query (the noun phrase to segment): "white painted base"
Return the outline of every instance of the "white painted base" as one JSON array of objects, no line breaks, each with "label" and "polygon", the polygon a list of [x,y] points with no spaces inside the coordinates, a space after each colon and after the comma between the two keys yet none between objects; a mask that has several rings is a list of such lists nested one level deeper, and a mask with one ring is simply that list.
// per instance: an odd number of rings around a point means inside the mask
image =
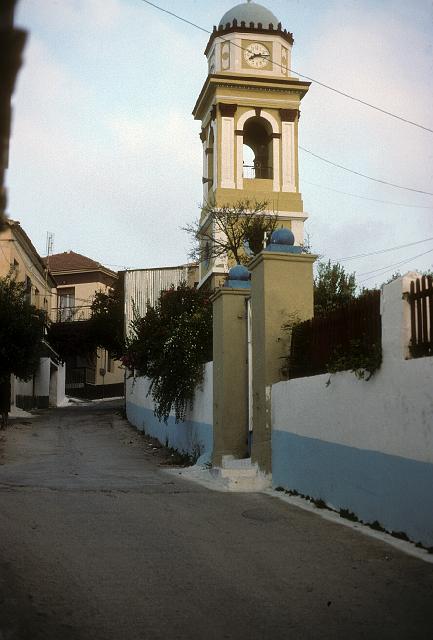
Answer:
[{"label": "white painted base", "polygon": [[245,459],[236,459],[232,456],[222,456],[222,467],[215,467],[211,469],[211,473],[215,480],[225,486],[228,491],[235,492],[257,492],[262,491],[271,486],[271,476],[267,475],[260,471],[257,463],[252,464],[251,458]]}]

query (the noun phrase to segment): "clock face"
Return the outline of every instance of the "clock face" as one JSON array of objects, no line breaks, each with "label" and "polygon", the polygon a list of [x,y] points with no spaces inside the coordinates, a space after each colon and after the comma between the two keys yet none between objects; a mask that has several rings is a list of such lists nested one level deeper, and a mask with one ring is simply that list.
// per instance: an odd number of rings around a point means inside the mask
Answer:
[{"label": "clock face", "polygon": [[261,69],[265,67],[270,60],[270,53],[266,46],[260,43],[257,42],[249,44],[244,51],[244,57],[248,65],[252,67],[257,69]]}]

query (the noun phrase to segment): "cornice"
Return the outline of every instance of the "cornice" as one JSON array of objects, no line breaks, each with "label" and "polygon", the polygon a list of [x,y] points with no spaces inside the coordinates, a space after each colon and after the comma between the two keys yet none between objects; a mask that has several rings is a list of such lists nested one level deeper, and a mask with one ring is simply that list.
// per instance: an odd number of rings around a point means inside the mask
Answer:
[{"label": "cornice", "polygon": [[236,19],[231,23],[227,23],[226,25],[214,26],[213,30],[205,50],[205,55],[207,55],[211,48],[214,40],[218,37],[234,33],[254,34],[265,35],[274,35],[282,38],[291,45],[294,43],[293,34],[282,28],[282,24],[280,22],[275,28],[273,24],[269,24],[267,28],[263,26],[260,22],[257,27],[252,23],[247,24],[242,21],[239,25]]},{"label": "cornice", "polygon": [[231,75],[213,74],[208,76],[203,86],[192,112],[194,117],[196,118],[201,105],[206,95],[211,89],[215,90],[219,88],[234,89],[249,92],[253,91],[269,93],[279,92],[297,96],[301,99],[307,92],[311,83],[292,78],[284,79],[278,78],[243,76],[245,75]]},{"label": "cornice", "polygon": [[250,271],[254,270],[258,266],[264,261],[279,261],[294,262],[313,263],[318,259],[318,255],[314,254],[298,253],[300,254],[281,252],[273,252],[264,250],[255,256],[249,264],[248,267]]},{"label": "cornice", "polygon": [[224,287],[220,287],[210,296],[209,300],[213,303],[221,297],[232,296],[241,296],[245,298],[251,298],[251,288],[244,288]]},{"label": "cornice", "polygon": [[86,274],[100,273],[109,277],[115,280],[118,278],[118,274],[106,268],[102,266],[98,268],[80,269],[66,269],[58,270],[50,269],[50,273],[55,277],[63,275],[67,275]]}]

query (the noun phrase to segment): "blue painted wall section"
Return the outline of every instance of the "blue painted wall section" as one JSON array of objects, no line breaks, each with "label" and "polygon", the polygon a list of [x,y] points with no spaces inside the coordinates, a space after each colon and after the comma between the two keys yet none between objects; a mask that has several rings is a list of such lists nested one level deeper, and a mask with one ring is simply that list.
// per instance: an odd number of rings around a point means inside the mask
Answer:
[{"label": "blue painted wall section", "polygon": [[212,452],[213,442],[213,430],[210,424],[188,421],[176,424],[174,417],[170,416],[167,424],[158,421],[152,410],[137,405],[127,401],[126,406],[127,420],[138,429],[153,437],[157,438],[163,445],[168,444],[168,446],[177,450],[182,453],[187,453],[193,455],[199,454],[198,463],[204,464],[210,461]]},{"label": "blue painted wall section", "polygon": [[422,462],[369,450],[359,449],[273,429],[272,440],[272,462],[273,484],[316,498],[321,498],[330,506],[337,509],[344,508],[354,512],[360,520],[371,523],[377,520],[388,531],[403,531],[415,542],[420,542],[426,546],[433,546],[433,464]]}]

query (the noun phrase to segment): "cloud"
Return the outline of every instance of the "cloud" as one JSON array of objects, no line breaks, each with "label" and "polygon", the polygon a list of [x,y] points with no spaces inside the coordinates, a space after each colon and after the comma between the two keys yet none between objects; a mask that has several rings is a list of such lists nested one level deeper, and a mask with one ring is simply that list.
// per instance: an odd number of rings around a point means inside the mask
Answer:
[{"label": "cloud", "polygon": [[[427,79],[431,74],[431,51],[428,34],[398,15],[390,13],[389,6],[376,5],[368,11],[365,5],[334,3],[315,27],[318,37],[302,50],[299,65],[303,72],[353,95],[427,126],[433,127],[431,109],[433,90]],[[308,94],[303,100],[300,127],[301,145],[335,162],[366,174],[404,186],[430,191],[433,180],[433,153],[430,134],[421,130],[337,95],[313,83]],[[431,211],[399,207],[356,199],[310,186],[307,181],[369,197],[410,204],[433,205],[433,198],[375,183],[340,170],[300,152],[301,183],[305,205],[311,214],[307,227],[312,235],[313,247],[325,254],[334,258],[414,241],[431,235]],[[383,265],[395,262],[397,253],[372,260]],[[359,272],[368,271],[365,260],[349,264]],[[412,266],[428,266],[432,261],[427,255]]]},{"label": "cloud", "polygon": [[[348,10],[342,5],[336,13],[329,14],[318,38],[312,45],[304,62],[307,69],[314,69],[314,76],[340,89],[390,111],[433,127],[430,108],[433,98],[433,92],[430,82],[420,83],[420,77],[426,77],[431,60],[425,54],[421,34],[379,8],[372,15],[361,8]],[[430,183],[432,155],[430,136],[422,131],[330,92],[313,84],[303,104],[305,115],[302,134],[309,146],[337,161],[366,173],[371,172],[385,179],[421,188]],[[420,47],[409,51],[402,43],[417,41]],[[421,157],[428,162],[420,162]]]},{"label": "cloud", "polygon": [[[197,214],[196,204],[201,196],[201,147],[198,135],[199,125],[194,122],[188,111],[177,111],[169,105],[166,110],[155,108],[152,112],[108,114],[95,105],[95,93],[92,87],[82,85],[66,67],[54,59],[43,44],[34,38],[28,53],[28,64],[23,74],[11,145],[11,169],[9,173],[11,215],[22,220],[24,227],[42,252],[47,229],[55,233],[55,251],[74,249],[101,260],[136,266],[184,262],[188,240],[179,228]],[[165,256],[161,251],[161,245],[169,252]],[[125,261],[125,246],[128,246],[128,257]],[[25,182],[26,190],[17,188]]]},{"label": "cloud", "polygon": [[[201,145],[198,137],[199,125],[194,122],[190,113],[199,84],[193,74],[185,75],[183,85],[197,83],[189,92],[176,91],[180,77],[179,59],[187,68],[200,50],[191,39],[154,15],[149,31],[149,12],[135,6],[115,1],[77,0],[65,3],[23,0],[20,14],[31,23],[31,36],[17,90],[9,175],[10,213],[20,221],[43,253],[46,230],[55,232],[55,251],[75,249],[103,261],[136,266],[179,263],[185,260],[188,241],[179,227],[197,215],[197,204],[201,197]],[[174,41],[177,49],[172,55]]]},{"label": "cloud", "polygon": [[[43,252],[46,230],[55,231],[55,251],[74,249],[102,261],[140,267],[179,263],[185,259],[188,240],[178,228],[197,215],[201,191],[201,146],[190,111],[205,79],[206,69],[202,54],[207,36],[161,14],[139,2],[124,0],[21,0],[17,22],[30,29],[30,42],[16,92],[9,178],[10,213],[19,220]],[[323,2],[312,1],[308,7],[299,2],[298,13],[304,26],[295,48],[296,67],[310,75],[420,122],[431,122],[431,44],[428,30],[388,9],[392,3]],[[303,101],[300,133],[303,146],[357,170],[422,189],[433,183],[431,136],[313,85]],[[314,249],[335,257],[410,241],[431,235],[431,211],[408,210],[356,200],[307,186],[303,179],[371,197],[424,204],[426,198],[376,185],[301,155],[301,183]],[[185,0],[185,14],[205,26],[211,10],[216,22],[225,9],[220,2],[216,7]],[[287,13],[286,2],[275,0],[277,15],[279,6]]]},{"label": "cloud", "polygon": [[17,23],[26,23],[28,16],[32,16],[35,25],[42,25],[46,28],[55,30],[59,32],[68,32],[72,31],[85,32],[86,28],[110,30],[117,25],[123,10],[123,4],[118,0],[70,0],[66,3],[62,0],[21,0],[18,6]]}]

